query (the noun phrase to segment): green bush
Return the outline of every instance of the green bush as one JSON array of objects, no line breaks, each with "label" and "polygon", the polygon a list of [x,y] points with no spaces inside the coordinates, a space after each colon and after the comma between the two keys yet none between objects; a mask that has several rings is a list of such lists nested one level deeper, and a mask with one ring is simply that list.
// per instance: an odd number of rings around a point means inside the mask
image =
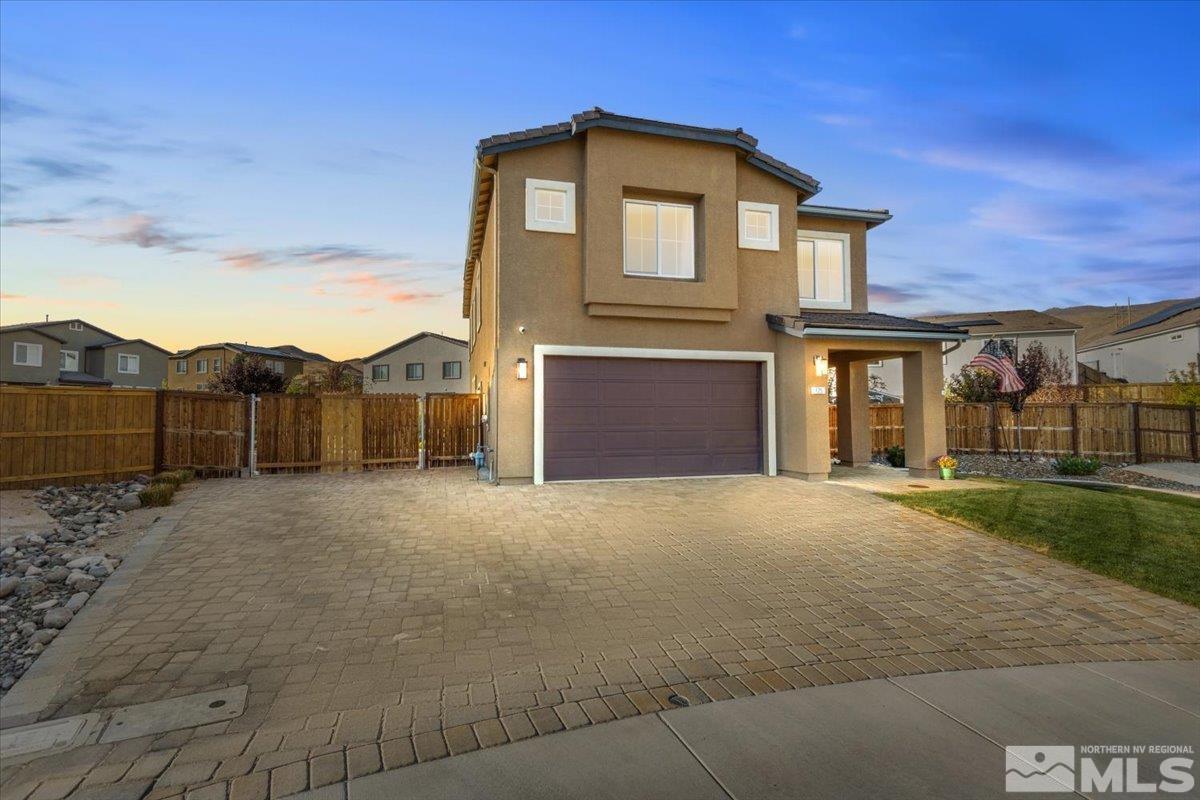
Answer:
[{"label": "green bush", "polygon": [[1063,456],[1052,463],[1058,473],[1064,475],[1091,475],[1097,472],[1102,463],[1097,459],[1088,457],[1070,456]]},{"label": "green bush", "polygon": [[897,468],[905,466],[905,451],[903,447],[896,445],[886,448],[885,454],[885,458],[890,465]]},{"label": "green bush", "polygon": [[185,483],[190,482],[195,479],[195,471],[191,469],[181,469],[174,472],[180,479],[179,483]]},{"label": "green bush", "polygon": [[176,484],[166,481],[156,481],[147,488],[139,492],[138,496],[143,507],[164,506],[169,505],[176,490]]},{"label": "green bush", "polygon": [[164,471],[153,476],[151,485],[170,485],[173,489],[179,486],[183,482],[178,472],[170,471]]}]

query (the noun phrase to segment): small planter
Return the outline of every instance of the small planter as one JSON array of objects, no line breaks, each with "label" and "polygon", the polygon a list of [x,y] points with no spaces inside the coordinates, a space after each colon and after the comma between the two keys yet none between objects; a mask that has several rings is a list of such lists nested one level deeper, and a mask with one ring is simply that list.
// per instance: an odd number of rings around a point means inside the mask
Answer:
[{"label": "small planter", "polygon": [[951,468],[941,467],[940,470],[940,475],[942,480],[956,480],[956,468]]}]

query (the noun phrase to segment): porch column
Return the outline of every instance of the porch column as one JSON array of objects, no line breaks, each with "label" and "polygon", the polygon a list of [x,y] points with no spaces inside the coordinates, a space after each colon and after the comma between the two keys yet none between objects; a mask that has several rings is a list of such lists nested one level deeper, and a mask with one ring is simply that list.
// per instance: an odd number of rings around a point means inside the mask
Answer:
[{"label": "porch column", "polygon": [[[828,396],[825,392],[826,376],[817,376],[814,356],[828,357],[828,348],[816,342],[805,341],[783,334],[776,334],[776,355],[777,429],[779,437],[778,474],[814,481],[826,480],[830,471],[829,410]],[[812,387],[820,387],[820,393],[812,394]]]},{"label": "porch column", "polygon": [[836,372],[837,404],[837,438],[838,458],[844,466],[866,466],[871,460],[871,446],[867,362],[839,359],[834,365]]},{"label": "porch column", "polygon": [[933,460],[946,452],[945,403],[943,395],[943,368],[941,358],[941,343],[922,344],[921,350],[903,355],[905,459],[909,474],[914,477],[932,477],[938,473]]}]

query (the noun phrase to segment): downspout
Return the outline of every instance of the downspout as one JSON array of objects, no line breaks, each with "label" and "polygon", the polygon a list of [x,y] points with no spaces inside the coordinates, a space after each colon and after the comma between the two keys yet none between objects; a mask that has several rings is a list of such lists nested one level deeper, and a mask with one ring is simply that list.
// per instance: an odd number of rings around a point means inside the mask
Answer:
[{"label": "downspout", "polygon": [[497,170],[483,164],[482,157],[477,157],[476,162],[477,169],[491,175],[493,179],[492,195],[494,207],[491,214],[492,223],[495,227],[493,239],[494,288],[493,295],[493,351],[491,384],[495,387],[492,406],[489,410],[489,422],[496,447],[492,448],[491,483],[499,484],[498,453],[500,439],[498,422],[500,418],[498,411],[500,402],[499,347],[499,277],[500,267],[498,246],[499,240],[499,175]]},{"label": "downspout", "polygon": [[947,349],[942,350],[941,353],[944,358],[950,353],[960,348],[964,340],[959,340],[955,342]]}]

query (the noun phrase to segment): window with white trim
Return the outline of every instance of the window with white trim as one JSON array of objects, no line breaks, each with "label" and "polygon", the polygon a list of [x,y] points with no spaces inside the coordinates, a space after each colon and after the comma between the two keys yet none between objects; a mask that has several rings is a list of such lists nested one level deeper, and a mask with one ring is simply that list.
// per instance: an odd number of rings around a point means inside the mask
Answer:
[{"label": "window with white trim", "polygon": [[83,323],[78,321],[73,321],[68,324],[69,330],[74,331],[82,331],[84,327]]},{"label": "window with white trim", "polygon": [[778,229],[779,205],[744,201],[738,201],[739,248],[779,251]]},{"label": "window with white trim", "polygon": [[571,182],[526,178],[526,230],[571,234],[575,234],[575,184]]},{"label": "window with white trim", "polygon": [[140,356],[135,354],[118,353],[118,373],[127,374],[140,374]]},{"label": "window with white trim", "polygon": [[60,350],[59,367],[60,371],[79,371],[79,355],[78,351],[72,350]]},{"label": "window with white trim", "polygon": [[18,342],[14,342],[13,349],[13,365],[20,366],[38,367],[42,366],[42,358],[43,346],[39,344]]},{"label": "window with white trim", "polygon": [[208,359],[198,359],[196,363],[196,374],[204,374],[208,372]]},{"label": "window with white trim", "polygon": [[839,309],[849,309],[851,305],[850,296],[850,246],[849,235],[829,232],[797,231],[797,257],[800,305],[804,307],[817,307]]},{"label": "window with white trim", "polygon": [[624,273],[628,275],[688,279],[695,278],[694,227],[694,206],[685,204],[627,199],[624,203]]},{"label": "window with white trim", "polygon": [[373,381],[383,381],[385,382],[390,380],[390,365],[386,364],[379,364],[371,366],[371,377]]},{"label": "window with white trim", "polygon": [[875,368],[882,368],[884,363],[883,360],[877,360],[868,362],[868,367]]},{"label": "window with white trim", "polygon": [[175,370],[177,374],[186,374],[188,371],[188,362],[184,359],[180,359],[175,362]]}]

